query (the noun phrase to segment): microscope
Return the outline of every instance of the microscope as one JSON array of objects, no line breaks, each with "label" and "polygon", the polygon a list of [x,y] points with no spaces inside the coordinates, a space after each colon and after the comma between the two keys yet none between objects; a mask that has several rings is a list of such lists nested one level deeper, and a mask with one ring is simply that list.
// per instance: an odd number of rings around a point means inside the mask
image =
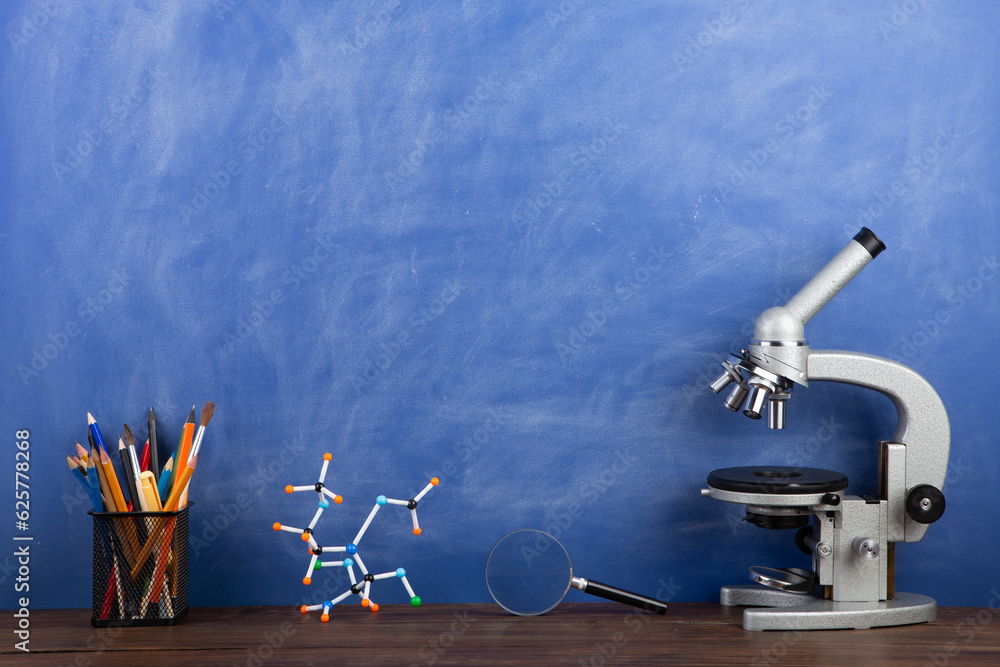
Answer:
[{"label": "microscope", "polygon": [[892,440],[879,442],[878,497],[847,495],[848,477],[830,470],[794,466],[736,467],[712,471],[701,495],[746,506],[746,521],[763,529],[797,529],[795,544],[812,558],[812,569],[749,567],[749,577],[756,585],[724,586],[719,597],[723,606],[745,606],[743,627],[747,630],[863,629],[935,621],[937,603],[927,596],[894,590],[895,543],[921,541],[930,524],[941,517],[946,507],[942,490],[947,470],[950,445],[950,426],[944,405],[931,385],[915,371],[893,360],[857,352],[809,349],[803,327],[856,275],[886,247],[868,228],[864,228],[784,306],[769,308],[759,316],[747,348],[723,363],[725,371],[711,386],[717,395],[725,391],[725,406],[757,421],[766,415],[769,429],[785,428],[787,402],[794,386],[822,381],[843,383],[871,389],[890,398],[899,418]]}]

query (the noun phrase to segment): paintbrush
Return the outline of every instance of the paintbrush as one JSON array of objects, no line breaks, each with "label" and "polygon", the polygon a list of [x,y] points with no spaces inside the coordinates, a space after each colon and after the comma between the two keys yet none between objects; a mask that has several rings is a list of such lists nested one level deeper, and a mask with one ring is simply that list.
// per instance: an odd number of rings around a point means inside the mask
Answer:
[{"label": "paintbrush", "polygon": [[135,448],[135,439],[133,434],[127,424],[123,424],[124,437],[128,451],[128,456],[131,466],[132,480],[132,484],[136,491],[137,497],[133,499],[133,507],[137,507],[137,501],[142,495],[140,477],[141,472],[142,472]]},{"label": "paintbrush", "polygon": [[198,456],[205,431],[214,413],[214,403],[210,401],[205,405],[201,414],[199,427],[195,436],[194,440],[188,460],[188,464],[190,464],[190,460]]}]

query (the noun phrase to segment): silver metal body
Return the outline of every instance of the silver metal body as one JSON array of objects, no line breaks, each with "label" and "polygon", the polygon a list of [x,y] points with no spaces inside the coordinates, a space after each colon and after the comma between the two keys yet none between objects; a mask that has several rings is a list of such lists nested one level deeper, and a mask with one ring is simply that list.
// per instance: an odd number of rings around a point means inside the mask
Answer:
[{"label": "silver metal body", "polygon": [[[781,517],[809,515],[813,533],[804,540],[812,554],[816,583],[824,588],[825,598],[802,594],[803,584],[788,570],[751,569],[751,579],[766,586],[724,586],[720,600],[723,605],[768,606],[744,611],[745,630],[865,628],[933,621],[936,617],[936,602],[924,596],[893,591],[894,543],[919,542],[930,524],[918,522],[907,513],[907,497],[925,484],[939,490],[944,486],[950,448],[950,426],[944,405],[931,385],[915,371],[895,361],[863,353],[831,350],[809,350],[803,326],[874,257],[860,239],[865,233],[882,245],[866,228],[805,285],[786,305],[765,310],[756,321],[754,338],[736,360],[724,362],[725,373],[711,385],[716,394],[733,385],[726,398],[727,408],[758,420],[767,404],[769,428],[785,428],[785,403],[793,386],[819,381],[837,382],[867,388],[887,396],[896,408],[898,420],[893,440],[880,443],[880,497],[865,498],[837,493],[738,492],[712,487],[701,490],[702,495],[732,503],[745,504],[750,514]],[[919,505],[927,510],[928,498]]]}]

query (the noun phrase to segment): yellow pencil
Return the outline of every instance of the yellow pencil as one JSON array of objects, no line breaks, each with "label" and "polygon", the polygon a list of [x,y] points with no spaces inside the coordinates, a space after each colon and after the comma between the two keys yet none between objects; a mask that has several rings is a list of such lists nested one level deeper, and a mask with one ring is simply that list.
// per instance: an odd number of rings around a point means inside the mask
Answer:
[{"label": "yellow pencil", "polygon": [[104,511],[113,512],[117,510],[111,490],[110,486],[105,476],[104,470],[102,466],[97,463],[101,462],[95,446],[91,451],[91,455],[90,459],[95,463],[95,469],[98,475],[99,483],[105,506]]},{"label": "yellow pencil", "polygon": [[113,498],[117,511],[122,512],[127,512],[128,508],[112,463],[108,454],[104,449],[100,453],[101,468],[102,468]]}]

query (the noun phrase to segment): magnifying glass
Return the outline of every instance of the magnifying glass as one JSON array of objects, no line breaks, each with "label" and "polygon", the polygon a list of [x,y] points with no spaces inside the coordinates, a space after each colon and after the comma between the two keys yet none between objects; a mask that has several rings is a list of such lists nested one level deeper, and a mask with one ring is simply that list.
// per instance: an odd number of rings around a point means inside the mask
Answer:
[{"label": "magnifying glass", "polygon": [[523,616],[541,615],[556,607],[572,586],[586,593],[637,607],[660,614],[666,613],[667,603],[592,580],[574,576],[569,555],[559,541],[541,530],[525,529],[512,532],[500,540],[492,549],[486,565],[486,580],[491,595],[498,605],[513,614]]}]

